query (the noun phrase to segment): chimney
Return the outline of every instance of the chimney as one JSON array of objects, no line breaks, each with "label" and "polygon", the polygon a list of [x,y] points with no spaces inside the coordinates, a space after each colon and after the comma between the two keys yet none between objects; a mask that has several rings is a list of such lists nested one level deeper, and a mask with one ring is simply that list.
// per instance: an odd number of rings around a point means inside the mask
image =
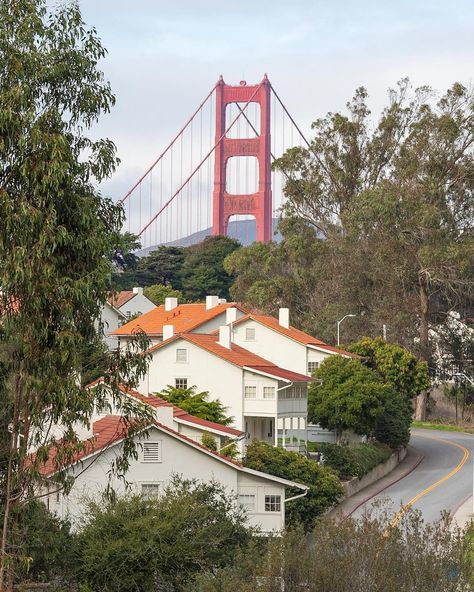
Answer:
[{"label": "chimney", "polygon": [[233,307],[230,307],[226,309],[226,324],[234,323],[237,319],[237,308]]},{"label": "chimney", "polygon": [[229,326],[225,325],[219,327],[219,338],[218,343],[222,346],[228,349],[231,349],[231,331]]},{"label": "chimney", "polygon": [[227,303],[227,299],[225,298],[219,298],[218,300],[218,304],[225,304]]},{"label": "chimney", "polygon": [[290,324],[289,321],[289,309],[287,308],[280,308],[279,311],[279,322],[280,326],[281,326],[288,329]]},{"label": "chimney", "polygon": [[206,296],[206,310],[209,310],[213,308],[219,304],[219,298],[218,296],[210,295],[208,296]]},{"label": "chimney", "polygon": [[178,299],[175,297],[166,297],[165,300],[165,311],[170,311],[172,310],[178,306]]},{"label": "chimney", "polygon": [[174,325],[163,325],[162,334],[163,332],[163,341],[169,339],[174,336]]},{"label": "chimney", "polygon": [[143,295],[143,287],[133,287],[133,292],[134,294]]},{"label": "chimney", "polygon": [[165,426],[170,428],[174,428],[173,409],[172,405],[163,405],[155,408],[155,417],[157,422]]}]

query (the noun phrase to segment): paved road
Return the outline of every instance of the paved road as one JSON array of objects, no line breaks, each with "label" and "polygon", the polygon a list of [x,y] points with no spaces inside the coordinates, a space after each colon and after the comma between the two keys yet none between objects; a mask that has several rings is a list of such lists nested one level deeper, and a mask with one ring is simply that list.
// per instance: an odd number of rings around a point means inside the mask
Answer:
[{"label": "paved road", "polygon": [[454,513],[463,502],[472,494],[473,486],[473,472],[474,436],[464,434],[456,432],[446,432],[435,430],[413,430],[410,443],[414,453],[424,455],[423,459],[414,471],[389,487],[356,510],[353,515],[358,516],[376,500],[383,498],[389,498],[395,509],[410,502],[413,507],[422,511],[425,521],[430,522],[437,520],[442,510],[448,510]]}]

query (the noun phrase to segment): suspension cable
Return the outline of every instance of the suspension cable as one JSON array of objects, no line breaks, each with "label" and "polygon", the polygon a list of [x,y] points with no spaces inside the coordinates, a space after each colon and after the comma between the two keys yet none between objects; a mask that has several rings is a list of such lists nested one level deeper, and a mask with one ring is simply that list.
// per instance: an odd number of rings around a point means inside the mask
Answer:
[{"label": "suspension cable", "polygon": [[[238,113],[229,126],[223,133],[212,148],[200,162],[191,174],[187,177],[185,181],[171,197],[140,231],[139,236],[141,236],[148,228],[172,202],[176,196],[180,193],[184,186],[193,178],[195,174],[211,155],[224,138],[232,128],[241,115],[241,113]],[[251,96],[245,104],[243,108],[244,112],[262,87],[263,83],[262,81],[255,89]]]}]

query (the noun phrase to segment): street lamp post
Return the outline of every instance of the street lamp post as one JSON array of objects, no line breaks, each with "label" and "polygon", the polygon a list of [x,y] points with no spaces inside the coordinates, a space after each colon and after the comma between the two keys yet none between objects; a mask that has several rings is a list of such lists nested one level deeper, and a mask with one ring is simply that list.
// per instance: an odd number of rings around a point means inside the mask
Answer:
[{"label": "street lamp post", "polygon": [[358,315],[354,314],[348,314],[344,316],[344,317],[337,321],[337,345],[339,348],[340,342],[340,325],[345,319],[349,317],[354,317]]}]

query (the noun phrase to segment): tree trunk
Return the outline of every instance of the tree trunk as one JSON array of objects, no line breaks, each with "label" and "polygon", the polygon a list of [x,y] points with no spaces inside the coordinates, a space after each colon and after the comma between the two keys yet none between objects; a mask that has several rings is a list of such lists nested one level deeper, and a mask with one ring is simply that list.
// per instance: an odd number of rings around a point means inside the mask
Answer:
[{"label": "tree trunk", "polygon": [[[421,358],[428,363],[430,357],[429,338],[429,301],[428,288],[425,275],[420,271],[419,278],[420,317],[419,339],[420,337],[420,348]],[[428,396],[428,391],[426,390],[419,394],[416,402],[415,419],[419,421],[424,421],[426,418],[426,412]]]}]

